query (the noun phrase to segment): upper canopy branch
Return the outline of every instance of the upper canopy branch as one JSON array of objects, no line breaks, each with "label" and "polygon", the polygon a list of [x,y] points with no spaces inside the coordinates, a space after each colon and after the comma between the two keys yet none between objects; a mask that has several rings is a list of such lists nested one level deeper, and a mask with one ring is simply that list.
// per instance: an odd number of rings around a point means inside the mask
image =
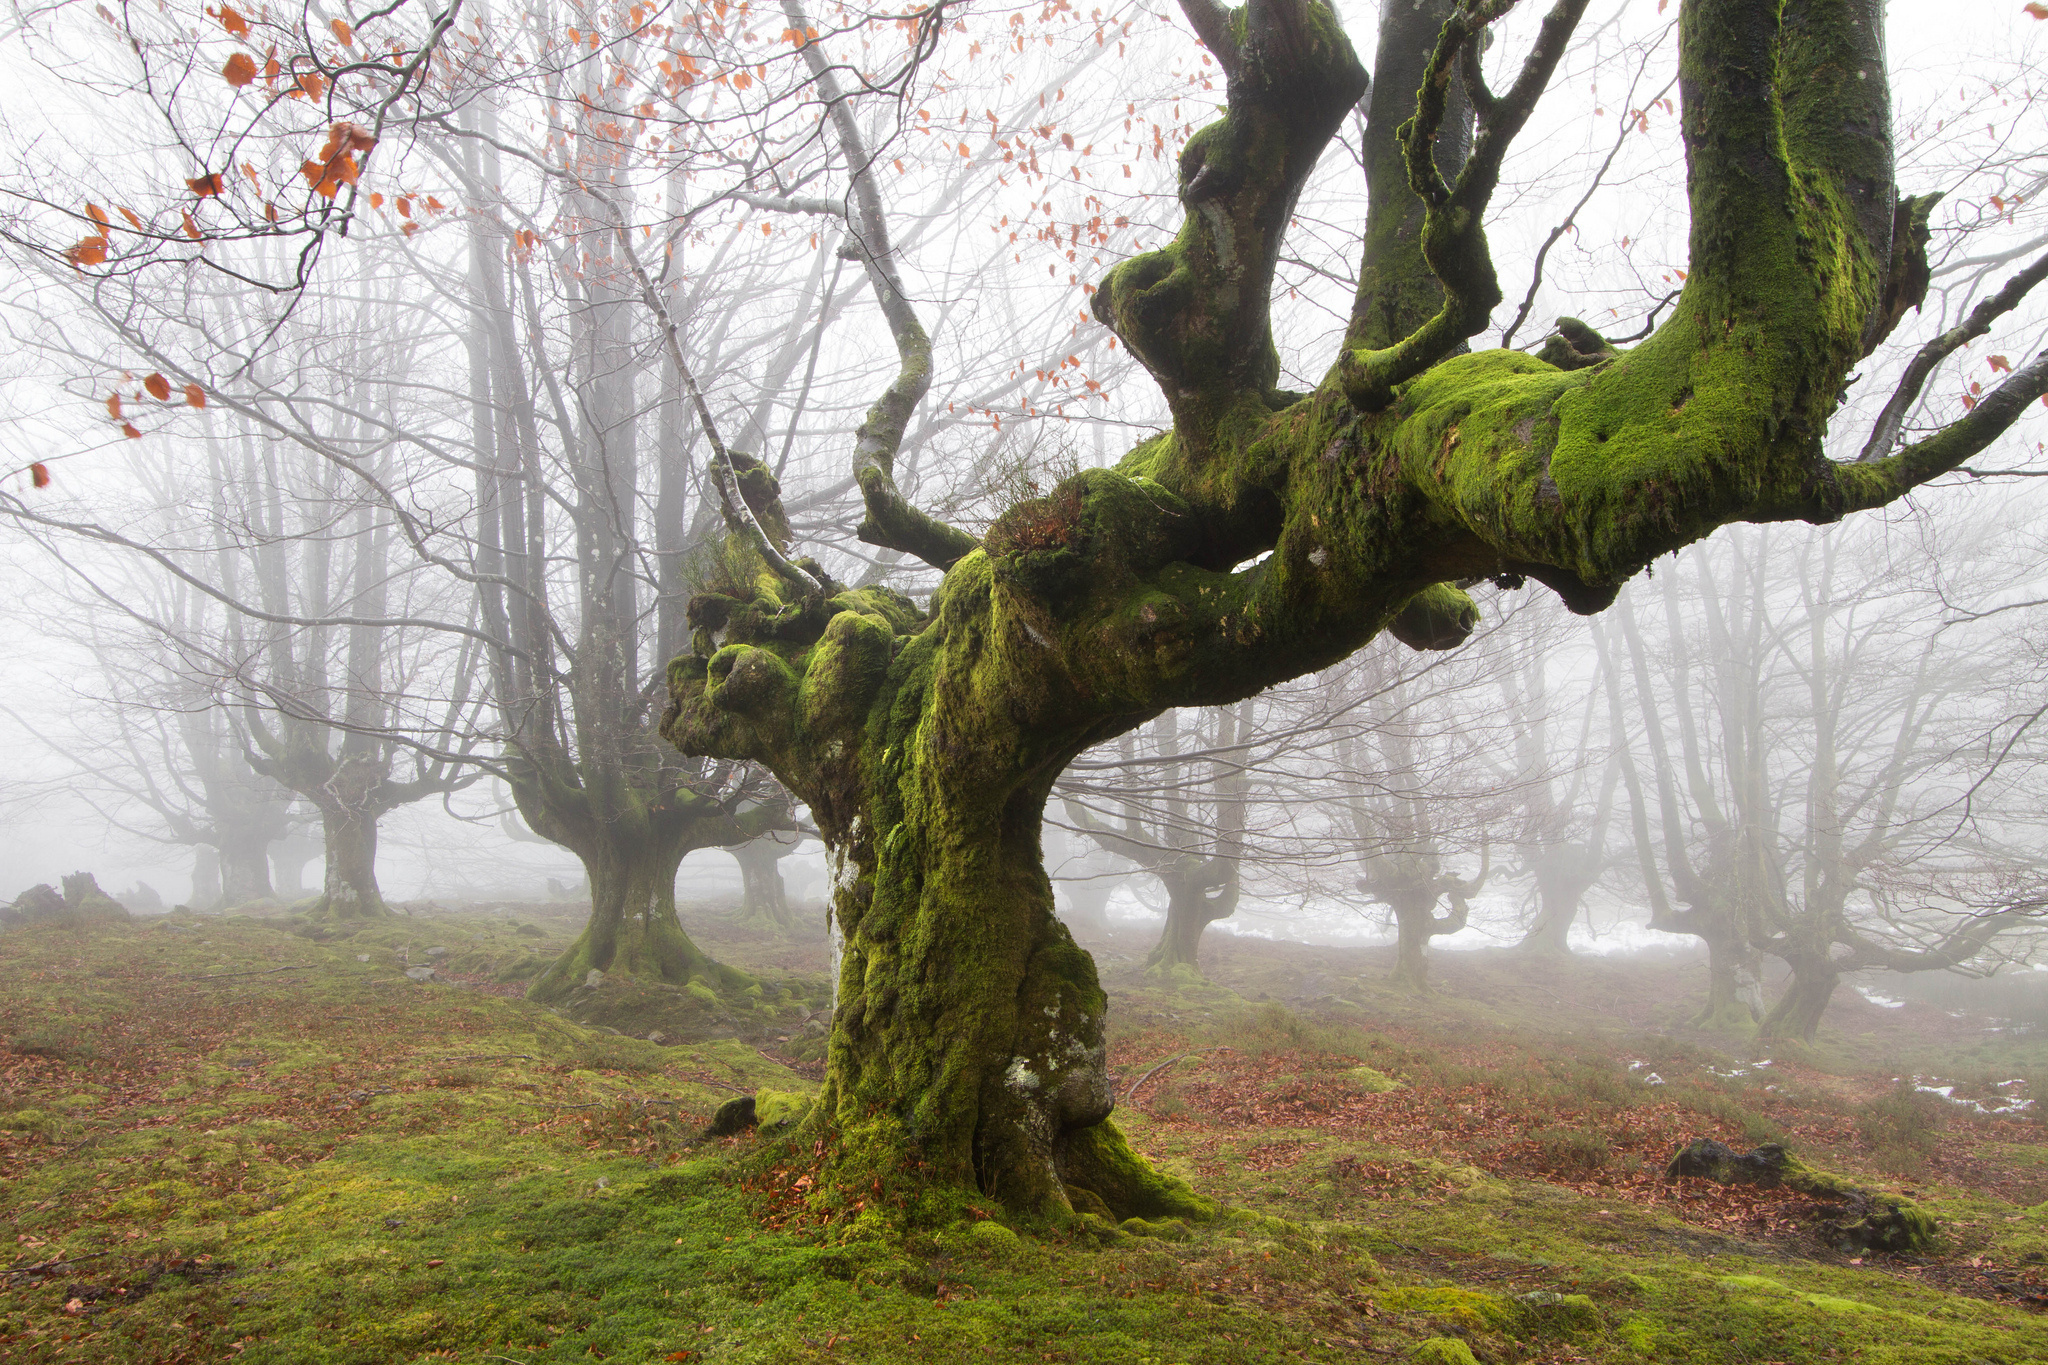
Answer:
[{"label": "upper canopy branch", "polygon": [[[1230,23],[1231,47],[1220,55],[1229,76],[1226,114],[1190,139],[1180,158],[1180,197],[1187,215],[1173,243],[1117,265],[1093,295],[1093,312],[1122,338],[1158,381],[1173,411],[1179,436],[1200,455],[1222,413],[1272,392],[1280,371],[1270,329],[1270,293],[1281,242],[1299,192],[1331,136],[1367,86],[1365,73],[1331,10],[1319,0],[1255,0]],[[1214,9],[1196,3],[1190,16],[1205,39],[1216,26]]]},{"label": "upper canopy branch", "polygon": [[[1477,51],[1487,27],[1510,10],[1516,0],[1469,0],[1454,10],[1442,29],[1423,76],[1415,114],[1398,131],[1410,188],[1425,206],[1421,252],[1443,290],[1442,307],[1420,327],[1386,349],[1347,351],[1340,359],[1337,377],[1350,401],[1362,411],[1377,412],[1392,404],[1392,389],[1449,356],[1485,327],[1502,294],[1484,235],[1483,215],[1498,184],[1504,155],[1534,109],[1587,6],[1587,0],[1560,0],[1545,18],[1517,79],[1506,95],[1494,96],[1480,77]],[[1436,141],[1451,103],[1452,84],[1462,70],[1465,92],[1475,111],[1478,132],[1469,156],[1451,184],[1438,164]]]},{"label": "upper canopy branch", "polygon": [[[898,371],[855,434],[854,467],[867,513],[856,534],[863,542],[908,553],[943,571],[977,547],[977,539],[928,515],[904,498],[894,479],[894,463],[911,416],[930,386],[932,347],[900,280],[870,153],[854,111],[821,47],[813,40],[800,49],[826,108],[850,175],[852,201],[844,213],[850,232],[845,254],[862,262],[900,356]],[[808,20],[799,0],[784,0],[784,10],[797,33],[807,30]]]}]

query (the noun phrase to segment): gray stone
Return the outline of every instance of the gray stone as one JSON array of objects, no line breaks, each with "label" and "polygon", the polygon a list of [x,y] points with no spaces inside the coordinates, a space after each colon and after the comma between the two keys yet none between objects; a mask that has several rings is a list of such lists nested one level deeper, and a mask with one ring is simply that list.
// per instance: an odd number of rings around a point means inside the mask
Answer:
[{"label": "gray stone", "polygon": [[405,974],[409,979],[419,982],[428,982],[436,979],[436,973],[432,967],[424,966],[407,968]]},{"label": "gray stone", "polygon": [[587,988],[594,989],[601,985],[605,975],[601,970],[593,968],[588,971],[583,985]]}]

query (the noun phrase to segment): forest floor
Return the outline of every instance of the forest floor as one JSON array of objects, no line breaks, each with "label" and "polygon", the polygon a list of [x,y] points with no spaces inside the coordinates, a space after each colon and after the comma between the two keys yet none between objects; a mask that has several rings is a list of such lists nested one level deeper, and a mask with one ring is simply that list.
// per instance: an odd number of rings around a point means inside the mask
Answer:
[{"label": "forest floor", "polygon": [[[1112,998],[1111,1051],[1123,1128],[1140,1151],[1238,1212],[1160,1236],[1012,1231],[996,1220],[884,1241],[846,1239],[781,1192],[732,1175],[758,1138],[696,1140],[715,1106],[743,1090],[808,1091],[818,1077],[814,990],[769,991],[741,1041],[658,1044],[576,1025],[519,997],[515,978],[574,936],[573,906],[499,905],[416,911],[351,938],[307,939],[283,920],[179,914],[121,924],[0,934],[0,1342],[6,1362],[616,1362],[1043,1361],[1167,1365],[1241,1361],[1720,1362],[2012,1362],[2048,1360],[2048,1137],[2028,1095],[2048,1096],[2048,1031],[1926,1001],[1882,1009],[1845,988],[1815,1047],[1772,1048],[1684,1027],[1705,982],[1700,965],[1680,959],[1533,961],[1504,953],[1439,955],[1430,996],[1389,991],[1386,954],[1210,937],[1207,986],[1167,993],[1144,986],[1137,935],[1094,943]],[[1913,1199],[1941,1222],[1941,1246],[1930,1255],[1854,1254],[1828,1244],[1814,1202],[1786,1192],[1662,1179],[1672,1152],[1693,1137],[1785,1144],[1810,1164]],[[719,957],[786,984],[823,977],[827,945],[775,938],[696,906],[685,921]],[[409,980],[404,969],[430,960],[440,980]]]}]

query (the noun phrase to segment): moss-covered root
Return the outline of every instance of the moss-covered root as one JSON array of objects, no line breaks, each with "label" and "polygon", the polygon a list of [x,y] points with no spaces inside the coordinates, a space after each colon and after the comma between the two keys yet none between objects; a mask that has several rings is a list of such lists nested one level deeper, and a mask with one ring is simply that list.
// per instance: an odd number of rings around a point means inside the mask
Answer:
[{"label": "moss-covered root", "polygon": [[1756,1184],[1770,1189],[1782,1186],[1837,1206],[1820,1225],[1822,1233],[1843,1249],[1918,1253],[1934,1249],[1940,1236],[1937,1221],[1910,1201],[1895,1195],[1872,1192],[1841,1178],[1806,1165],[1778,1144],[1765,1144],[1744,1155],[1713,1139],[1696,1139],[1678,1152],[1667,1167],[1666,1178],[1707,1178],[1723,1184]]},{"label": "moss-covered root", "polygon": [[1198,1194],[1183,1181],[1159,1171],[1129,1145],[1113,1122],[1107,1121],[1065,1134],[1055,1153],[1057,1171],[1076,1213],[1092,1213],[1118,1221],[1131,1218],[1148,1220],[1175,1219],[1206,1221],[1220,1213],[1220,1205]]},{"label": "moss-covered root", "polygon": [[1478,1365],[1478,1361],[1468,1345],[1457,1338],[1440,1337],[1425,1340],[1417,1344],[1410,1353],[1408,1359],[1415,1365]]}]

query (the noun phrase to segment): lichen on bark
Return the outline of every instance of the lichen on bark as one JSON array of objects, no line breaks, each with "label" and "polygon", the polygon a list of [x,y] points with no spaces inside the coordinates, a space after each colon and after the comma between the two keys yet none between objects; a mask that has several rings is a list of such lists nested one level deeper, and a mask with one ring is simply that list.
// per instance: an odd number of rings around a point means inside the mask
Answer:
[{"label": "lichen on bark", "polygon": [[[1474,90],[1472,152],[1455,168],[1435,158],[1433,139],[1456,110],[1448,75],[1505,5],[1424,3],[1435,45],[1392,76],[1412,91],[1397,142],[1421,215],[1417,255],[1399,232],[1367,233],[1362,288],[1345,347],[1313,394],[1279,392],[1269,312],[1273,267],[1295,198],[1325,144],[1366,88],[1365,74],[1330,10],[1314,0],[1257,0],[1229,25],[1207,23],[1230,87],[1226,115],[1190,141],[1180,163],[1184,226],[1170,245],[1119,264],[1094,294],[1094,310],[1160,382],[1175,424],[1109,469],[1087,469],[1001,515],[978,544],[922,521],[894,546],[946,571],[927,608],[879,587],[847,588],[749,532],[732,537],[692,610],[693,650],[672,663],[666,735],[687,752],[765,763],[808,805],[837,867],[831,907],[843,944],[825,1090],[804,1131],[843,1172],[889,1161],[1037,1214],[1199,1215],[1207,1203],[1133,1154],[1115,1129],[1103,1046],[1105,1001],[1091,962],[1055,918],[1038,835],[1051,782],[1074,755],[1176,706],[1225,704],[1343,659],[1385,629],[1417,648],[1454,648],[1477,621],[1459,581],[1518,574],[1552,587],[1577,611],[1599,611],[1641,566],[1734,520],[1830,519],[1893,498],[1978,450],[2048,385],[2048,364],[2022,367],[1960,424],[1888,458],[1841,466],[1822,457],[1819,440],[1898,268],[1888,213],[1889,149],[1864,136],[1826,134],[1814,73],[1867,58],[1882,17],[1874,4],[1790,13],[1764,0],[1685,0],[1680,21],[1693,266],[1674,315],[1643,344],[1565,367],[1520,352],[1461,353],[1496,295],[1482,224],[1500,158],[1548,79],[1584,3],[1559,0],[1510,91]],[[887,545],[904,508],[870,420],[857,462],[870,512],[862,537]],[[872,181],[855,197],[866,263],[886,306],[903,307]],[[903,368],[890,394],[921,393],[931,354],[921,332],[895,326]],[[1842,106],[1867,123],[1875,96],[1860,86]],[[842,126],[849,166],[872,161]]]}]

